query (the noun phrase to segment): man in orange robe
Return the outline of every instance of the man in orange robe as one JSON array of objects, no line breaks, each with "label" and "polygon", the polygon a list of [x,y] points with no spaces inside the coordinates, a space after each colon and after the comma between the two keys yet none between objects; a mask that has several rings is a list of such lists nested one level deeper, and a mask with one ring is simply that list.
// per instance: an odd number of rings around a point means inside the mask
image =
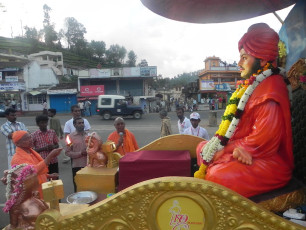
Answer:
[{"label": "man in orange robe", "polygon": [[[223,149],[217,152],[207,168],[205,179],[225,186],[237,192],[246,197],[250,197],[282,187],[288,183],[292,176],[293,164],[291,122],[290,107],[287,88],[282,76],[277,74],[277,68],[274,68],[272,75],[261,82],[255,89],[247,102],[239,123],[233,135]],[[263,22],[250,27],[247,33],[243,36],[239,42],[240,60],[238,64],[241,70],[241,76],[246,78],[250,77],[269,62],[276,67],[276,60],[278,53],[278,34]],[[202,142],[197,146],[198,159],[198,163],[203,162],[200,158],[200,153],[203,147],[208,142]]]},{"label": "man in orange robe", "polygon": [[116,131],[115,131],[109,135],[108,140],[115,142],[116,146],[116,152],[120,153],[123,157],[126,153],[130,152],[133,152],[139,148],[136,140],[134,134],[127,129],[125,127],[125,123],[123,118],[119,117],[117,117],[114,122],[114,125],[116,129]]},{"label": "man in orange robe", "polygon": [[[16,146],[16,152],[13,157],[11,163],[12,167],[14,165],[24,164],[33,165],[36,170],[39,183],[41,185],[42,183],[47,182],[48,177],[53,179],[58,177],[57,173],[52,174],[48,174],[48,166],[53,158],[57,157],[60,153],[62,149],[58,148],[51,151],[49,155],[44,159],[34,150],[32,149],[33,143],[31,135],[25,131],[15,131],[12,135],[13,142]],[[39,190],[41,198],[42,196],[42,190],[40,186]]]}]

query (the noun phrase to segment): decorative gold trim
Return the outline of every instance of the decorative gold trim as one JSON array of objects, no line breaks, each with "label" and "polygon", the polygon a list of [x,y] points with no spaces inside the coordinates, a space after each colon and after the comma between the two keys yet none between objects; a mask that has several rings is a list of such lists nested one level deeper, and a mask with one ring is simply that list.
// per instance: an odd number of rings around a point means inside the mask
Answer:
[{"label": "decorative gold trim", "polygon": [[294,208],[301,204],[305,203],[306,201],[306,193],[305,189],[302,189],[278,196],[272,199],[257,203],[261,206],[273,212],[283,212],[289,209],[290,208]]},{"label": "decorative gold trim", "polygon": [[[162,204],[173,197],[183,197],[188,198],[193,202],[182,205],[182,208],[187,207],[193,203],[198,204],[205,214],[204,229],[218,229],[235,230],[239,229],[258,230],[264,229],[275,230],[299,230],[306,229],[301,226],[284,219],[272,213],[253,202],[229,189],[215,183],[194,178],[184,177],[163,177],[142,182],[128,188],[96,204],[74,214],[66,216],[59,216],[57,210],[47,211],[40,215],[36,222],[36,230],[48,230],[95,229],[93,230],[103,229],[107,230],[114,229],[143,229],[154,230],[158,229],[156,223],[156,216]],[[196,225],[190,225],[189,230],[198,229]],[[170,229],[166,225],[164,229]]]},{"label": "decorative gold trim", "polygon": [[200,142],[205,141],[205,139],[195,136],[191,135],[179,134],[173,134],[175,135],[171,135],[163,137],[158,139],[139,149],[138,151],[145,150],[187,150],[190,152],[191,158],[195,158],[197,157],[196,152],[196,147]]}]

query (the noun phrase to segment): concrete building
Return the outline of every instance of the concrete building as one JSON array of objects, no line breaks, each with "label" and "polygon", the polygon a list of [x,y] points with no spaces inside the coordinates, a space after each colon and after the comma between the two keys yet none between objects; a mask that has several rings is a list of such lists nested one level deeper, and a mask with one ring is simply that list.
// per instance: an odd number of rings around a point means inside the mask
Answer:
[{"label": "concrete building", "polygon": [[228,64],[224,62],[218,57],[213,56],[211,57],[207,57],[204,62],[205,64],[205,69],[199,73],[199,90],[201,94],[201,98],[207,98],[226,97],[227,94],[235,89],[237,81],[242,79],[240,75],[240,72],[237,64]]},{"label": "concrete building", "polygon": [[21,112],[22,109],[22,99],[26,91],[26,87],[23,73],[24,67],[29,61],[27,57],[8,54],[0,53],[0,101],[1,107],[6,108],[11,106],[11,102],[13,99],[16,103],[16,109]]}]

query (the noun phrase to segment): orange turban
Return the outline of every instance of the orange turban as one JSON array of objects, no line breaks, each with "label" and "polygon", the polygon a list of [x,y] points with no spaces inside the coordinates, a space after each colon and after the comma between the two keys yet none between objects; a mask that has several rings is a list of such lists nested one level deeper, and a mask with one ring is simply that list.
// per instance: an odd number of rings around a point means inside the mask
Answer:
[{"label": "orange turban", "polygon": [[25,134],[29,133],[28,132],[23,130],[18,130],[20,131],[15,131],[12,135],[12,139],[15,145]]},{"label": "orange turban", "polygon": [[253,25],[249,27],[248,32],[244,34],[244,35],[240,40],[238,45],[239,51],[240,51],[243,47],[247,54],[248,54],[260,59],[268,61],[275,61],[278,55],[278,47],[279,37],[277,33],[266,24],[264,23],[259,23]]}]

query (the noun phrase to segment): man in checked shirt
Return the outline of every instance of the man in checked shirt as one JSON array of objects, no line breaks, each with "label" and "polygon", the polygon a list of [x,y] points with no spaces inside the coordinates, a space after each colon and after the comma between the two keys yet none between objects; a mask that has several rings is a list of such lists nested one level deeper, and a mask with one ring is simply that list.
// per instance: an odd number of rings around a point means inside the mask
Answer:
[{"label": "man in checked shirt", "polygon": [[[39,128],[40,129],[32,133],[33,144],[34,150],[40,154],[43,159],[45,159],[52,150],[58,148],[59,146],[58,142],[59,142],[58,138],[54,130],[49,129],[47,128],[48,122],[49,119],[47,115],[43,114],[36,116],[36,123]],[[52,159],[48,167],[49,171],[49,175],[54,173],[58,174],[59,172],[58,165],[58,161],[57,157]]]},{"label": "man in checked shirt", "polygon": [[25,125],[21,122],[19,122],[17,121],[16,110],[12,108],[7,108],[4,113],[6,117],[7,120],[0,128],[3,135],[6,136],[6,147],[8,151],[8,169],[11,169],[11,162],[12,158],[15,153],[16,147],[13,142],[12,140],[12,136],[13,132],[20,130],[28,131]]}]

